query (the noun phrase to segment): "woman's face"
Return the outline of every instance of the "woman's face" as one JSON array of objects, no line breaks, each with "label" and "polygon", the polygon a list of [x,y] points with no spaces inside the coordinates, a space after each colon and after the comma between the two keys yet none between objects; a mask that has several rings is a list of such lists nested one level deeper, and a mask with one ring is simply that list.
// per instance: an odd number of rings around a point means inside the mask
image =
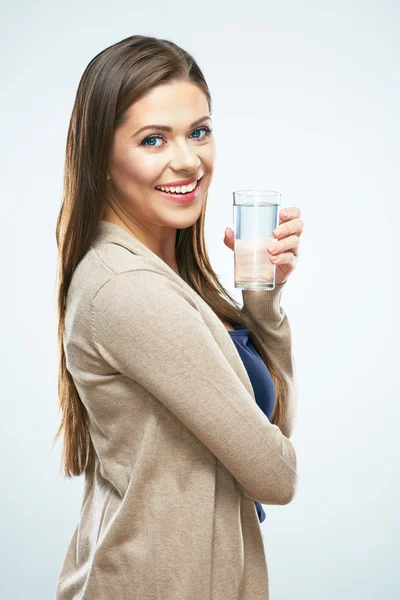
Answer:
[{"label": "woman's face", "polygon": [[[199,217],[207,190],[211,182],[216,155],[207,99],[203,91],[193,84],[186,82],[175,82],[158,86],[129,108],[127,121],[115,132],[108,176],[108,203],[128,220],[145,237],[169,238],[172,231],[191,226]],[[164,196],[156,187],[180,180],[202,177],[196,199],[188,204],[178,204]],[[170,127],[171,131],[165,131],[150,125]]]}]

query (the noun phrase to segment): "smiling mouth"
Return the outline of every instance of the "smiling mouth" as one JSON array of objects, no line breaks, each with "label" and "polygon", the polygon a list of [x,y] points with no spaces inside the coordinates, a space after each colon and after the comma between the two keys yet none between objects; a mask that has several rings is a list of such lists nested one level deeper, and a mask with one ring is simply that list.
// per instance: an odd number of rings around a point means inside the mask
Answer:
[{"label": "smiling mouth", "polygon": [[[193,192],[198,186],[201,180],[203,179],[204,175],[197,180],[197,181],[192,183],[192,184],[177,186],[156,186],[155,189],[167,193],[179,195],[185,195],[185,194]],[[180,191],[176,191],[178,187],[181,191],[183,187],[187,190],[184,192]]]}]

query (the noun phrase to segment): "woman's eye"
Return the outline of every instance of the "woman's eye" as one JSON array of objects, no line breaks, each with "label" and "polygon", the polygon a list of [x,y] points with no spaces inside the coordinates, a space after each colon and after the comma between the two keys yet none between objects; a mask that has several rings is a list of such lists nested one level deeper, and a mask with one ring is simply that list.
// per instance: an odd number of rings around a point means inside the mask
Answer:
[{"label": "woman's eye", "polygon": [[[160,135],[154,135],[146,137],[140,144],[141,146],[152,147],[156,148],[161,146],[157,146],[154,144],[150,144],[147,142],[152,142],[158,139],[163,139],[164,136]],[[195,129],[193,133],[198,132],[204,131],[205,135],[203,137],[195,136],[194,139],[196,139],[200,140],[204,139],[210,135],[212,131],[213,130],[207,127],[201,127],[196,129]]]},{"label": "woman's eye", "polygon": [[194,132],[199,131],[204,131],[205,135],[204,134],[203,138],[197,137],[194,138],[197,139],[203,139],[209,136],[210,135],[212,130],[210,128],[206,127],[201,127],[196,129],[195,128]]}]

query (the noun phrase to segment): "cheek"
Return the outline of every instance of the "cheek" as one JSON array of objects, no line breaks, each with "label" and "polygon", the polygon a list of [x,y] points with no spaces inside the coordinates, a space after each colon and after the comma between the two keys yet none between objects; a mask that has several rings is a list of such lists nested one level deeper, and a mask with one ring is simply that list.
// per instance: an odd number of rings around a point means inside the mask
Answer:
[{"label": "cheek", "polygon": [[216,160],[216,149],[214,143],[211,143],[204,147],[204,151],[199,153],[199,157],[207,170],[212,174]]},{"label": "cheek", "polygon": [[140,154],[132,155],[127,155],[122,158],[119,162],[119,174],[128,180],[129,182],[140,186],[152,184],[158,178],[160,170],[162,170],[162,165],[160,165],[160,158],[148,155],[144,156]]}]

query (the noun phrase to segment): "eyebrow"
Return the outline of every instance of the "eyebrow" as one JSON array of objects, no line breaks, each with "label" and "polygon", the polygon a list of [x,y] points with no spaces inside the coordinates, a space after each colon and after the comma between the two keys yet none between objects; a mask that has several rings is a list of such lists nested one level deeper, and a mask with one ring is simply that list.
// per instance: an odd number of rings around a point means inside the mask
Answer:
[{"label": "eyebrow", "polygon": [[[131,137],[135,136],[142,131],[148,129],[155,129],[168,132],[172,132],[173,128],[169,126],[153,124],[152,125],[148,125],[141,128]],[[195,121],[190,125],[190,129],[207,119],[211,120],[211,116],[204,116]]]}]

